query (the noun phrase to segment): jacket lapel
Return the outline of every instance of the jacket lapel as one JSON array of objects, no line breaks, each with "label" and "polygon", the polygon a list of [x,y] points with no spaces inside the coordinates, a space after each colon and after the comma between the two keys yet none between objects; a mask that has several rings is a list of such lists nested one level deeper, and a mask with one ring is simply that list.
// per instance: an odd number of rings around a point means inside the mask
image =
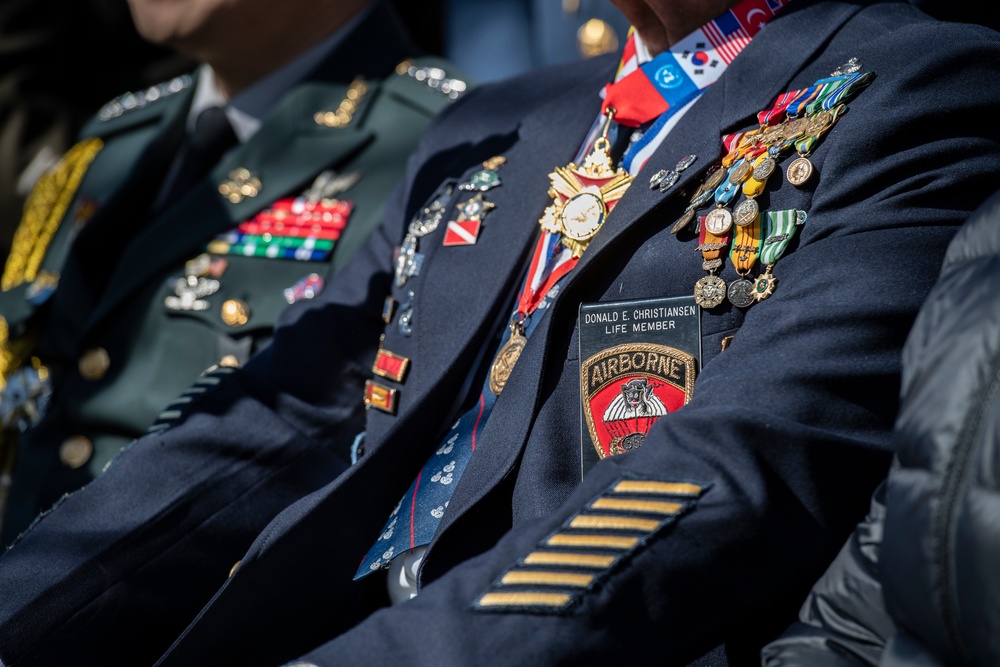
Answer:
[{"label": "jacket lapel", "polygon": [[[175,152],[175,147],[182,138],[184,113],[189,108],[193,87],[156,109],[156,105],[135,112],[143,114],[142,123],[130,122],[124,127],[130,132],[125,141],[115,141],[113,135],[106,138],[107,144],[88,173],[78,196],[78,200],[93,200],[99,203],[99,209],[74,238],[61,271],[61,283],[52,300],[52,321],[50,329],[63,331],[62,341],[76,341],[99,303],[104,288],[107,266],[116,261],[120,250],[112,251],[117,239],[131,235],[145,211]],[[121,131],[116,125],[115,134]]]},{"label": "jacket lapel", "polygon": [[[599,99],[595,93],[592,104],[568,104],[568,100],[581,100],[581,91],[595,92],[613,71],[612,66],[573,86],[573,90],[540,107],[511,128],[490,128],[495,132],[478,142],[484,153],[455,169],[477,169],[478,163],[500,152],[507,160],[498,172],[503,184],[484,193],[484,199],[495,206],[484,218],[478,241],[474,245],[445,247],[443,241],[448,221],[457,216],[453,209],[434,232],[420,240],[420,252],[425,254],[422,273],[405,287],[415,292],[414,327],[418,329],[416,359],[407,382],[406,393],[421,397],[417,403],[403,406],[392,430],[396,433],[427,432],[418,424],[425,424],[434,431],[452,415],[467,392],[459,389],[476,357],[492,351],[480,349],[480,343],[505,322],[539,229],[538,220],[548,203],[549,172],[557,165],[569,162],[598,111]],[[452,200],[459,205],[474,196],[474,192],[457,191]],[[431,444],[437,432],[428,432],[428,448]]]},{"label": "jacket lapel", "polygon": [[[212,238],[250,218],[282,197],[295,195],[304,190],[318,173],[352,155],[373,137],[362,125],[337,130],[317,124],[312,117],[317,111],[335,108],[346,92],[346,86],[330,88],[309,84],[301,87],[285,98],[263,124],[260,131],[248,142],[232,150],[189,195],[169,207],[133,240],[120,260],[100,304],[88,323],[88,329],[95,326],[121,303],[153,277],[171,266],[179,266],[202,250]],[[261,194],[233,204],[218,192],[218,186],[229,178],[229,173],[238,168],[246,168],[262,181]],[[376,95],[377,85],[372,83],[370,95]]]},{"label": "jacket lapel", "polygon": [[[530,433],[531,421],[524,416],[535,414],[547,362],[546,354],[551,348],[552,322],[558,316],[574,317],[580,300],[573,298],[572,289],[586,279],[589,267],[613,250],[618,240],[632,227],[641,224],[657,225],[657,230],[672,223],[688,203],[678,195],[700,180],[706,169],[720,157],[722,134],[755,124],[755,113],[768,107],[812,57],[813,53],[861,6],[845,4],[814,7],[806,5],[767,26],[731,65],[721,79],[687,112],[636,177],[633,184],[613,210],[574,271],[563,282],[560,298],[545,314],[526,347],[509,381],[516,391],[505,391],[495,404],[476,451],[461,479],[435,538],[435,542],[507,475],[515,464]],[[687,153],[699,156],[697,164],[686,171],[668,194],[649,189],[649,178],[660,169],[670,169]],[[783,44],[782,52],[798,55],[786,61],[773,60],[773,43]],[[671,213],[655,220],[647,219],[652,211]]]}]

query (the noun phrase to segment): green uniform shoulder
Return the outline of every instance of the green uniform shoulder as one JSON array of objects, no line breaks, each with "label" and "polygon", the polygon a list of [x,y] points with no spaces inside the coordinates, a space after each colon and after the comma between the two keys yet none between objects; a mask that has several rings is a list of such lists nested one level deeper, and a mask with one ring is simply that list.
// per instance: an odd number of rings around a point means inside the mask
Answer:
[{"label": "green uniform shoulder", "polygon": [[405,60],[398,64],[393,75],[386,80],[384,85],[387,91],[403,98],[421,108],[431,115],[435,115],[467,92],[473,85],[471,79],[450,62],[441,58],[427,56]]},{"label": "green uniform shoulder", "polygon": [[160,115],[184,96],[178,94],[191,89],[195,77],[185,74],[138,91],[129,92],[118,96],[101,107],[95,115],[81,130],[80,137],[84,138],[108,135]]}]

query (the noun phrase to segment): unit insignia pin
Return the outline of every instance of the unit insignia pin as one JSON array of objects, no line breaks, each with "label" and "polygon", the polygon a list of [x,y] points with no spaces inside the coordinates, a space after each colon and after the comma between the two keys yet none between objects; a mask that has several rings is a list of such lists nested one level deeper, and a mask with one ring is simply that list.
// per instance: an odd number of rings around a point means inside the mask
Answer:
[{"label": "unit insignia pin", "polygon": [[502,184],[496,170],[506,162],[506,158],[502,156],[495,156],[481,163],[484,168],[472,174],[467,181],[459,185],[459,189],[465,191],[472,191],[485,192]]},{"label": "unit insignia pin", "polygon": [[409,368],[410,362],[409,358],[387,350],[382,346],[384,341],[384,333],[380,339],[380,343],[372,369],[374,374],[391,380],[398,383],[402,382]]},{"label": "unit insignia pin", "polygon": [[262,189],[262,182],[254,173],[245,168],[238,168],[229,173],[229,180],[225,181],[219,185],[218,190],[220,194],[233,204],[237,204],[243,201],[243,199],[256,197]]},{"label": "unit insignia pin", "polygon": [[203,299],[217,292],[220,287],[220,281],[194,275],[188,275],[174,280],[175,296],[166,296],[165,305],[168,309],[176,311],[203,311],[209,309],[209,303]]},{"label": "unit insignia pin", "polygon": [[395,414],[398,394],[396,389],[389,388],[368,379],[365,384],[364,393],[364,402],[366,409],[375,408],[389,414]]},{"label": "unit insignia pin", "polygon": [[387,296],[384,302],[382,313],[382,320],[387,326],[391,322],[396,303],[395,299],[391,296]]},{"label": "unit insignia pin", "polygon": [[320,274],[312,273],[298,281],[291,288],[287,288],[282,292],[287,303],[292,304],[300,300],[309,299],[313,298],[321,292],[324,286],[324,282]]},{"label": "unit insignia pin", "polygon": [[476,243],[481,227],[482,219],[495,205],[484,200],[481,192],[458,206],[459,215],[455,220],[449,221],[447,227],[443,241],[443,246],[451,246],[472,245]]},{"label": "unit insignia pin", "polygon": [[851,57],[848,61],[841,65],[830,74],[831,77],[837,77],[856,73],[863,67],[857,57]]},{"label": "unit insignia pin", "polygon": [[409,291],[407,295],[407,300],[400,305],[397,326],[401,335],[409,338],[412,334],[412,328],[414,308],[414,298],[415,296],[413,291]]},{"label": "unit insignia pin", "polygon": [[661,193],[665,192],[676,184],[680,177],[680,173],[690,167],[696,160],[698,156],[692,155],[686,155],[679,160],[672,170],[660,170],[651,177],[650,182],[650,189],[658,189]]}]

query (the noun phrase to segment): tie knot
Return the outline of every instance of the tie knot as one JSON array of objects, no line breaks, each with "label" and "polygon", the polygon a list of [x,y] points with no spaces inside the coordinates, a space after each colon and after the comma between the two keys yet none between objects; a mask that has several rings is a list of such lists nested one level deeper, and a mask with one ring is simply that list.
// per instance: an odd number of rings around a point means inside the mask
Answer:
[{"label": "tie knot", "polygon": [[236,144],[238,140],[230,122],[222,107],[214,106],[201,111],[195,121],[194,129],[190,137],[191,148],[206,158],[218,159],[227,149]]}]

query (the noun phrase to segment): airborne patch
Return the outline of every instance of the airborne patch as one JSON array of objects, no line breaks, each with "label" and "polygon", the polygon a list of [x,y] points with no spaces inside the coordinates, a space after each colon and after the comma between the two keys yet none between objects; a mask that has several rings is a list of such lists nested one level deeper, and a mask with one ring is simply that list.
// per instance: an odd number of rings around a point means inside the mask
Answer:
[{"label": "airborne patch", "polygon": [[581,409],[581,458],[583,475],[600,459],[636,449],[642,445],[650,429],[658,419],[680,408],[691,399],[700,362],[700,312],[692,296],[581,304],[579,318]]},{"label": "airborne patch", "polygon": [[641,446],[651,426],[661,417],[678,409],[689,401],[693,393],[696,365],[693,355],[662,345],[641,343],[620,345],[594,355],[583,361],[581,372],[581,385],[584,415],[591,440],[600,458],[625,452]]}]

